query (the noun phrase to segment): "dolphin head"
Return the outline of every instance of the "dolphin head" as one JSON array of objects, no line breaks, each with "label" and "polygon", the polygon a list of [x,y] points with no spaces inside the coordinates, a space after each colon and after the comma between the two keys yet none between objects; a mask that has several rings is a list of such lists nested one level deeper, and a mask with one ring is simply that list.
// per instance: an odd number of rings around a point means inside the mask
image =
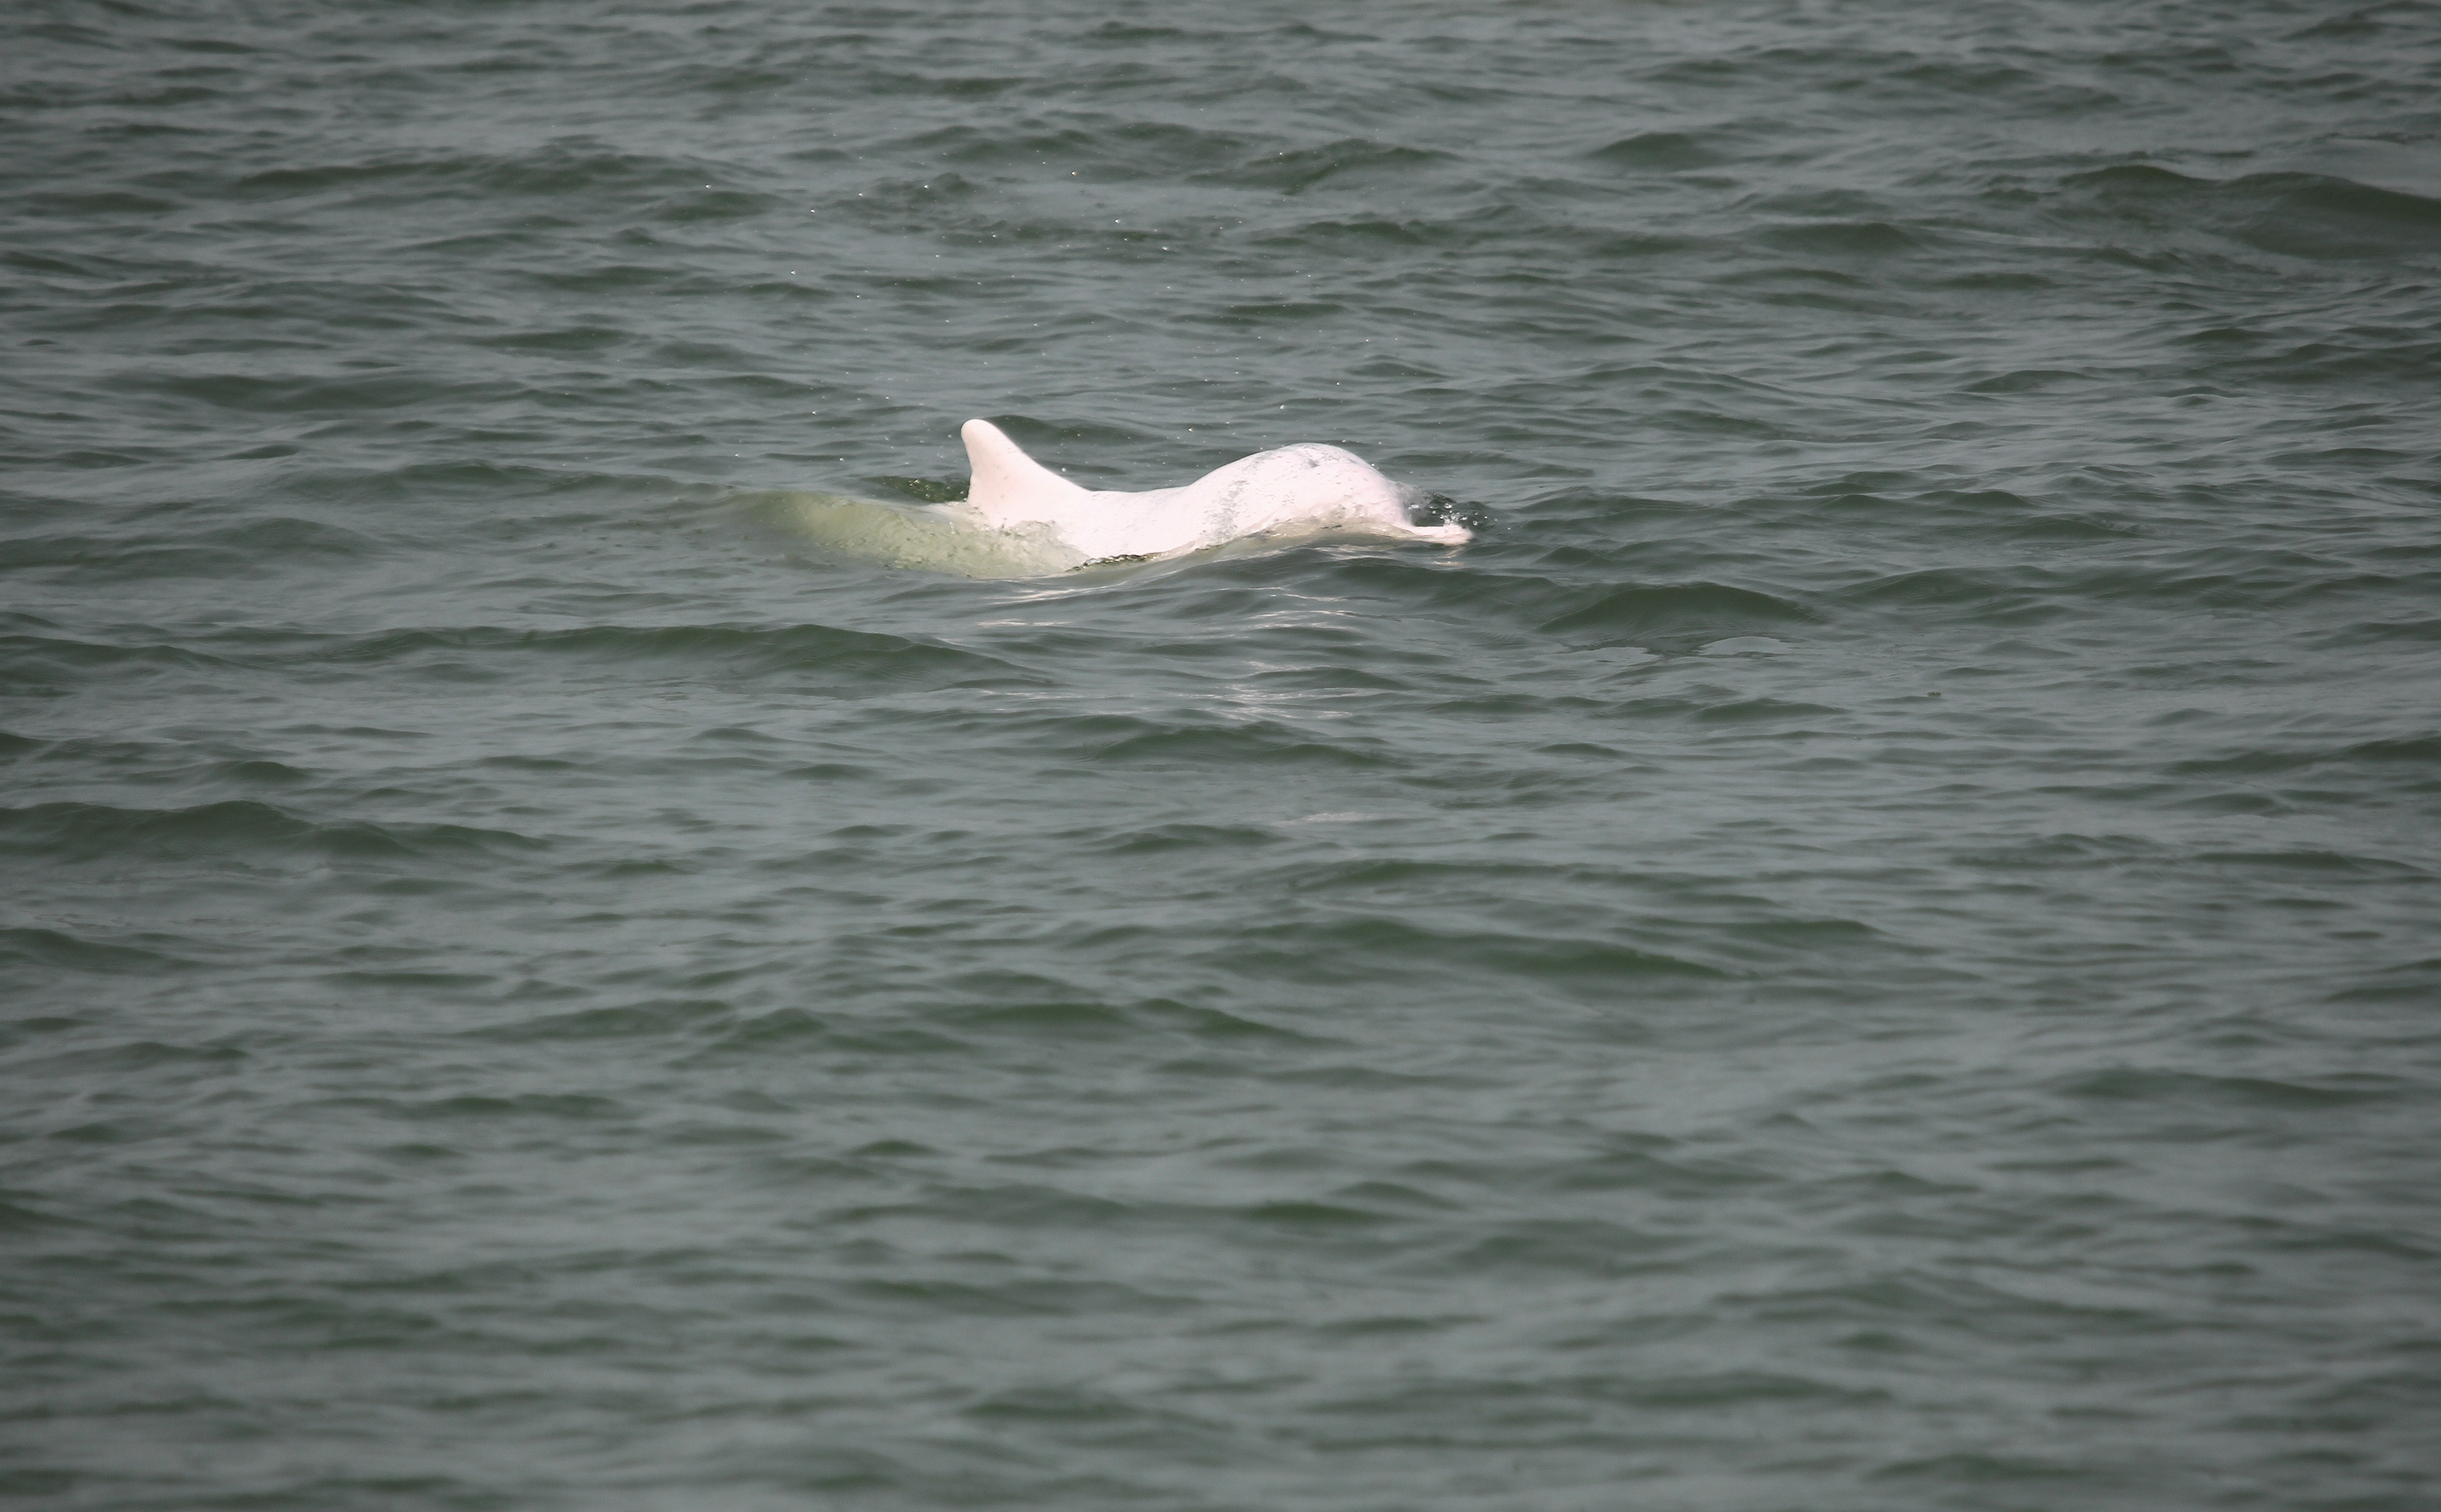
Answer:
[{"label": "dolphin head", "polygon": [[1417,528],[1447,530],[1454,527],[1469,535],[1490,524],[1490,512],[1482,506],[1433,493],[1413,484],[1392,480],[1409,524]]}]

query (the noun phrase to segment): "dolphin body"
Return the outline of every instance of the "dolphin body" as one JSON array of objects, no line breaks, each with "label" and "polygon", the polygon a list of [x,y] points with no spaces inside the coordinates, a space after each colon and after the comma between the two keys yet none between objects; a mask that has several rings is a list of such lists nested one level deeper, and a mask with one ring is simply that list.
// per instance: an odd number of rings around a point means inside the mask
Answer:
[{"label": "dolphin body", "polygon": [[989,421],[971,419],[961,428],[972,473],[967,506],[995,531],[1055,535],[1086,563],[1170,556],[1252,536],[1375,535],[1456,545],[1472,539],[1472,531],[1457,523],[1417,524],[1411,512],[1432,502],[1424,491],[1394,482],[1351,453],[1329,444],[1300,443],[1242,458],[1181,487],[1145,492],[1090,491],[1040,465]]}]

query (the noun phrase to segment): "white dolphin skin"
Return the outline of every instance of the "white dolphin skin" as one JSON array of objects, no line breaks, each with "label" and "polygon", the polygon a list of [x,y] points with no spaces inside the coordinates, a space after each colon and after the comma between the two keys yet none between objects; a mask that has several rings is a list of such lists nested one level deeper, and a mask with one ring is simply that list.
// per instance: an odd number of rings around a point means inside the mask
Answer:
[{"label": "white dolphin skin", "polygon": [[1246,536],[1336,531],[1411,538],[1454,545],[1471,540],[1473,532],[1457,524],[1419,526],[1411,522],[1407,505],[1425,499],[1420,491],[1397,484],[1347,450],[1322,443],[1300,443],[1243,458],[1182,487],[1146,492],[1093,491],[1049,471],[988,421],[973,418],[961,428],[972,471],[967,505],[997,531],[1047,528],[1088,561],[1159,556],[1213,547]]}]

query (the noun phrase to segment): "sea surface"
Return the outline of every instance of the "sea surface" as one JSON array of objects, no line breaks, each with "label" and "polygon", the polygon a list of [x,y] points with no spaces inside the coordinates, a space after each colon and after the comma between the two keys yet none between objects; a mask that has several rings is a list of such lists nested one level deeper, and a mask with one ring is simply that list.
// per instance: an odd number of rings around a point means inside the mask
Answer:
[{"label": "sea surface", "polygon": [[[2203,1508],[2425,1512],[2441,1503],[2441,6],[2345,0],[787,4],[774,0],[11,0],[0,35],[0,1488],[29,1508],[575,1512],[1058,1508],[1064,1512],[2090,1512]],[[1257,541],[1196,558],[1001,579],[809,533],[808,499],[913,513],[961,494],[972,415],[1092,488],[1159,489],[1270,445],[1328,441],[1477,513],[1472,545]]]}]

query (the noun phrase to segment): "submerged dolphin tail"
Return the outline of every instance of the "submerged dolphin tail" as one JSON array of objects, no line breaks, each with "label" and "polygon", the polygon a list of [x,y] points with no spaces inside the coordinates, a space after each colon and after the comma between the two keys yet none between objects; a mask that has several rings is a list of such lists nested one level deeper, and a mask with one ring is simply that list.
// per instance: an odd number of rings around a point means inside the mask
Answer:
[{"label": "submerged dolphin tail", "polygon": [[969,458],[971,476],[967,503],[996,527],[1057,519],[1059,507],[1078,502],[1088,491],[1037,463],[997,426],[982,419],[970,419],[960,431]]}]

